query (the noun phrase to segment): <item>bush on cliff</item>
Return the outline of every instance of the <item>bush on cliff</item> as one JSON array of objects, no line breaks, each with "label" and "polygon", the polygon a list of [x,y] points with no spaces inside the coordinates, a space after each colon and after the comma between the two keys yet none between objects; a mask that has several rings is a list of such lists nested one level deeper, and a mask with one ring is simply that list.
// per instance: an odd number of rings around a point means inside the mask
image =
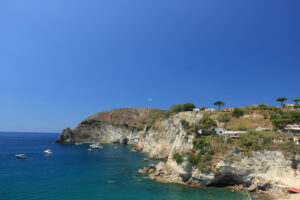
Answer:
[{"label": "bush on cliff", "polygon": [[86,120],[81,122],[81,124],[90,125],[96,124],[96,123],[100,122],[100,121],[92,119],[93,120]]},{"label": "bush on cliff", "polygon": [[230,121],[230,119],[227,114],[221,114],[223,115],[219,115],[217,118],[217,120],[221,123],[225,123]]},{"label": "bush on cliff", "polygon": [[271,118],[270,119],[273,125],[276,129],[283,129],[287,126],[285,125],[296,123],[300,123],[300,112],[294,111],[289,111],[291,112],[287,112],[271,113],[270,116],[271,114]]},{"label": "bush on cliff", "polygon": [[182,163],[183,161],[183,156],[181,154],[177,153],[176,152],[173,156],[173,158],[176,162],[177,163]]},{"label": "bush on cliff", "polygon": [[232,114],[232,116],[238,118],[244,115],[244,111],[242,109],[238,108],[234,108],[234,110]]},{"label": "bush on cliff", "polygon": [[180,121],[180,122],[183,128],[185,129],[189,129],[191,127],[189,122],[187,120],[183,119],[181,120]]},{"label": "bush on cliff", "polygon": [[211,118],[207,116],[205,116],[201,118],[199,122],[200,125],[202,129],[212,129],[217,127],[217,122]]},{"label": "bush on cliff", "polygon": [[177,104],[173,105],[170,107],[170,111],[173,113],[174,112],[191,111],[195,108],[197,107],[193,104],[191,103],[186,103],[184,104]]}]

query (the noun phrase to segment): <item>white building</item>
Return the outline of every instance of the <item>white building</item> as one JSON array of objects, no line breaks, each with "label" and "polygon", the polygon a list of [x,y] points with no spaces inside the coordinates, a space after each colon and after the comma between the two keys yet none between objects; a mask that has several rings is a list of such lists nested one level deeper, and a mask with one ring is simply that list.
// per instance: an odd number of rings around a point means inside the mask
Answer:
[{"label": "white building", "polygon": [[287,125],[285,129],[285,132],[296,134],[300,134],[300,124],[294,124],[292,125]]},{"label": "white building", "polygon": [[300,138],[298,137],[294,137],[294,140],[295,144],[300,145]]},{"label": "white building", "polygon": [[215,128],[216,134],[219,135],[223,135],[224,131],[224,129],[222,128]]},{"label": "white building", "polygon": [[215,109],[211,108],[207,108],[203,111],[215,111]]},{"label": "white building", "polygon": [[221,135],[232,138],[239,138],[240,135],[243,134],[247,133],[247,131],[231,130],[232,131],[225,130],[222,128],[216,128],[215,130],[217,135]]},{"label": "white building", "polygon": [[198,108],[193,108],[193,112],[199,112],[201,110]]},{"label": "white building", "polygon": [[292,104],[285,104],[286,107],[294,107],[296,105]]}]

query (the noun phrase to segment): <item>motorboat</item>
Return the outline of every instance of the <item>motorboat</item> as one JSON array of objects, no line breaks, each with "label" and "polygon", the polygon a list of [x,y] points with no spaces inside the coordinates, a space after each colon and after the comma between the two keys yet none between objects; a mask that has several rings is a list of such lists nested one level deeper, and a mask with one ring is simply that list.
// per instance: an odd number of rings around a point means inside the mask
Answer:
[{"label": "motorboat", "polygon": [[17,159],[26,159],[26,155],[24,154],[17,154],[15,155]]},{"label": "motorboat", "polygon": [[52,151],[49,149],[46,150],[42,152],[46,153],[44,154],[52,154]]},{"label": "motorboat", "polygon": [[75,145],[82,145],[84,143],[75,143]]},{"label": "motorboat", "polygon": [[98,143],[94,143],[96,144],[92,144],[88,146],[92,149],[99,149],[104,147],[102,146]]}]

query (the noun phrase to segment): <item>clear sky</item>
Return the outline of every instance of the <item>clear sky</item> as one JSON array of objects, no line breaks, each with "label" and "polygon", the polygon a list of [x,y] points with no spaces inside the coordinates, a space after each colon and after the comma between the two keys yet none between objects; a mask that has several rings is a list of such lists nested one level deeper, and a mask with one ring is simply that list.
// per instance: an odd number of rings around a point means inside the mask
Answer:
[{"label": "clear sky", "polygon": [[213,107],[212,103],[217,100],[223,100],[227,107],[266,103],[272,105],[279,104],[274,100],[281,95],[291,99],[300,97],[300,0],[294,0],[164,0],[0,0],[0,131],[32,131],[59,132],[67,126],[73,127],[84,118],[97,112],[116,108],[139,107],[149,107],[167,109],[173,104],[191,102],[200,107],[204,106]]}]

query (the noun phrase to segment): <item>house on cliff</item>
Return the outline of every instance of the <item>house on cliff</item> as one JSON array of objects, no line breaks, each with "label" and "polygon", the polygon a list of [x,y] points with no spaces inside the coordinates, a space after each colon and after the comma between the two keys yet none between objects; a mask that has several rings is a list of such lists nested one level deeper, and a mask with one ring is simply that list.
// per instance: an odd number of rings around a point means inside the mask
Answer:
[{"label": "house on cliff", "polygon": [[294,140],[295,144],[300,145],[300,138],[298,137],[294,137]]},{"label": "house on cliff", "polygon": [[224,108],[224,111],[234,111],[234,107],[229,107],[231,108]]},{"label": "house on cliff", "polygon": [[247,133],[247,131],[231,130],[229,131],[222,128],[216,128],[215,130],[217,135],[222,135],[226,137],[235,139],[239,139],[240,135],[243,134]]},{"label": "house on cliff", "polygon": [[300,134],[300,124],[290,124],[289,126],[288,124],[284,130],[285,132],[290,133],[296,134]]}]

